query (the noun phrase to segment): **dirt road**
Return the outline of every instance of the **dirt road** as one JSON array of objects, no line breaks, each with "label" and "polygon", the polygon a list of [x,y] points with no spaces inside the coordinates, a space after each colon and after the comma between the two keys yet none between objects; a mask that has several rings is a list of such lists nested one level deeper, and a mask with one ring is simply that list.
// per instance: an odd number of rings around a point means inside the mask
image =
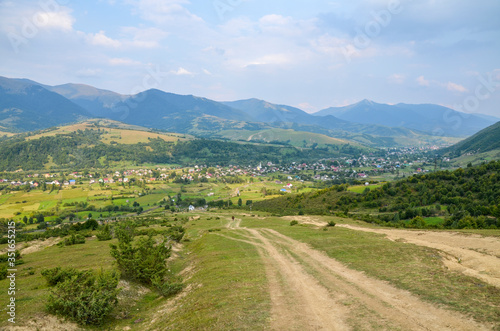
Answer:
[{"label": "dirt road", "polygon": [[500,239],[492,237],[484,237],[477,235],[468,235],[455,232],[413,231],[394,229],[375,229],[351,226],[352,225],[338,225],[338,226],[358,231],[362,231],[383,234],[390,240],[396,240],[433,248],[440,250],[444,259],[445,265],[450,269],[462,272],[467,275],[480,279],[489,284],[500,288]]},{"label": "dirt road", "polygon": [[252,244],[258,251],[265,265],[272,305],[271,317],[271,329],[276,330],[347,330],[356,329],[369,330],[373,329],[396,330],[489,330],[487,326],[480,325],[454,312],[448,311],[424,302],[408,292],[396,288],[385,282],[368,277],[363,273],[349,269],[337,261],[301,243],[270,229],[248,229],[239,227],[239,220],[230,221],[228,228],[233,230],[223,237]]},{"label": "dirt road", "polygon": [[[485,237],[478,235],[466,234],[449,231],[416,231],[382,228],[378,229],[344,224],[337,224],[337,226],[357,231],[376,233],[385,235],[388,240],[405,242],[417,245],[438,249],[441,253],[444,263],[450,270],[459,271],[469,276],[477,278],[489,284],[500,288],[500,238],[490,237]],[[312,216],[294,216],[293,218],[289,217],[285,217],[285,219],[295,219],[304,224],[311,224],[317,226],[325,226],[327,223],[319,218]]]}]

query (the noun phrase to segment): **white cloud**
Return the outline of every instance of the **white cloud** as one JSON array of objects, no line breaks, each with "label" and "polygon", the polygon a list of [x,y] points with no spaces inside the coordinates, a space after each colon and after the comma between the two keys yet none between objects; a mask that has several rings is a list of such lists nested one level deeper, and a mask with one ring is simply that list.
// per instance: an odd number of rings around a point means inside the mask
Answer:
[{"label": "white cloud", "polygon": [[41,11],[33,16],[34,23],[40,27],[52,29],[57,29],[65,31],[72,31],[75,20],[71,15],[69,11],[62,10],[55,12],[49,12]]},{"label": "white cloud", "polygon": [[430,82],[424,78],[423,74],[422,76],[420,76],[416,79],[417,83],[421,86],[430,86]]},{"label": "white cloud", "polygon": [[112,39],[106,36],[104,31],[101,31],[95,34],[89,34],[87,39],[90,44],[97,46],[101,46],[117,48],[121,46],[122,44],[120,41]]},{"label": "white cloud", "polygon": [[302,110],[303,110],[308,113],[313,113],[318,111],[318,109],[309,103],[308,102],[304,102],[294,106],[296,107]]},{"label": "white cloud", "polygon": [[468,92],[467,88],[466,88],[463,86],[452,82],[448,82],[446,86],[449,91],[455,92],[464,93]]},{"label": "white cloud", "polygon": [[180,67],[175,71],[171,71],[170,73],[178,76],[189,75],[193,75],[195,74],[182,67]]},{"label": "white cloud", "polygon": [[291,24],[293,20],[292,19],[291,17],[285,17],[281,15],[271,14],[272,15],[267,15],[262,17],[259,21],[261,25],[265,26],[278,25],[287,25]]},{"label": "white cloud", "polygon": [[209,70],[205,69],[202,70],[204,74],[211,76],[212,74]]},{"label": "white cloud", "polygon": [[139,0],[130,2],[136,7],[142,18],[160,24],[168,24],[181,21],[185,21],[202,22],[203,20],[199,17],[193,14],[183,6],[191,3],[186,0]]},{"label": "white cloud", "polygon": [[31,4],[26,2],[18,1],[20,2],[8,2],[0,3],[0,31],[18,31],[24,34],[30,35],[36,33],[40,30],[57,30],[67,32],[73,30],[73,26],[75,19],[72,15],[72,10],[64,6],[56,5],[47,7],[41,5],[37,2]]},{"label": "white cloud", "polygon": [[139,48],[146,49],[157,48],[161,46],[160,41],[168,35],[167,33],[157,28],[151,28],[123,27],[121,30],[122,38],[118,39],[109,38],[104,31],[100,31],[94,34],[88,34],[86,37],[88,43],[95,46],[100,46],[114,48]]},{"label": "white cloud", "polygon": [[497,82],[500,82],[500,69],[495,69],[492,74],[494,78]]},{"label": "white cloud", "polygon": [[255,33],[257,24],[253,21],[248,18],[244,17],[239,17],[228,20],[225,24],[218,27],[219,31],[226,36],[232,36],[239,37],[244,36]]},{"label": "white cloud", "polygon": [[82,77],[95,77],[100,75],[102,71],[103,70],[99,69],[83,68],[85,69],[81,69],[76,72],[76,75]]},{"label": "white cloud", "polygon": [[129,59],[130,58],[112,58],[109,60],[109,64],[113,66],[134,66],[141,65],[141,62]]},{"label": "white cloud", "polygon": [[257,65],[284,65],[293,62],[292,58],[290,57],[286,54],[280,53],[282,54],[270,54],[262,56],[254,60],[251,60],[247,63],[243,65],[245,67]]},{"label": "white cloud", "polygon": [[406,79],[405,75],[399,74],[394,74],[390,76],[389,75],[388,80],[389,82],[395,84],[402,84],[404,83]]},{"label": "white cloud", "polygon": [[165,38],[168,34],[168,33],[158,28],[147,28],[127,27],[123,27],[121,30],[125,37],[123,41],[122,39],[122,44],[127,47],[146,48],[155,48],[160,47],[161,40]]}]

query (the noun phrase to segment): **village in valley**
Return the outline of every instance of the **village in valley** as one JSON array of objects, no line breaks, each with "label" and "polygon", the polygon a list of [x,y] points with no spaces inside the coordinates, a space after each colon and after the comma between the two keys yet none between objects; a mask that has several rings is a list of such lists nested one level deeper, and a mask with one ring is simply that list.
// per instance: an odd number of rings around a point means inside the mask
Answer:
[{"label": "village in valley", "polygon": [[436,170],[439,160],[439,169],[445,169],[450,167],[450,159],[446,158],[437,160],[428,152],[422,149],[406,148],[388,150],[385,156],[367,156],[363,155],[358,158],[350,158],[346,157],[335,159],[323,160],[311,163],[294,162],[284,165],[276,165],[271,162],[261,162],[257,165],[251,166],[231,165],[227,167],[217,166],[196,165],[192,167],[184,168],[173,166],[153,166],[131,169],[110,171],[101,169],[70,171],[25,172],[21,170],[0,174],[0,186],[23,187],[51,189],[87,184],[92,185],[124,184],[130,186],[130,183],[139,182],[151,183],[172,181],[185,182],[216,180],[222,180],[226,177],[235,177],[242,176],[255,178],[279,175],[287,181],[332,181],[361,180],[365,179],[382,181]]}]

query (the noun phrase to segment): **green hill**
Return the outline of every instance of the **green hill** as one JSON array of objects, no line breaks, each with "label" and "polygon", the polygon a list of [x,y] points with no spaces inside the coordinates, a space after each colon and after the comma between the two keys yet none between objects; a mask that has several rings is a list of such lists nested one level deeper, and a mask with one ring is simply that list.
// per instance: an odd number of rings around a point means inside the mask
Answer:
[{"label": "green hill", "polygon": [[256,165],[260,162],[270,161],[276,164],[295,162],[308,162],[340,156],[358,155],[364,152],[364,148],[348,145],[311,148],[303,148],[247,142],[243,143],[204,139],[198,139],[184,135],[155,132],[145,129],[141,131],[139,127],[131,127],[107,120],[95,120],[73,125],[18,135],[0,142],[0,171],[56,169],[68,169],[101,168],[111,166],[123,166],[147,164],[174,164],[189,166],[198,164],[226,166],[230,164],[247,165]]},{"label": "green hill", "polygon": [[500,122],[499,122],[483,130],[468,138],[449,148],[444,150],[443,152],[453,157],[458,157],[467,154],[471,155],[490,152],[496,150],[500,150]]},{"label": "green hill", "polygon": [[305,148],[314,147],[312,146],[324,147],[330,145],[346,145],[350,144],[361,147],[361,144],[347,140],[330,137],[326,135],[309,132],[303,132],[290,129],[268,129],[266,130],[251,131],[249,130],[228,130],[219,132],[218,136],[234,140],[242,140],[252,142],[261,142],[286,144],[298,147]]}]

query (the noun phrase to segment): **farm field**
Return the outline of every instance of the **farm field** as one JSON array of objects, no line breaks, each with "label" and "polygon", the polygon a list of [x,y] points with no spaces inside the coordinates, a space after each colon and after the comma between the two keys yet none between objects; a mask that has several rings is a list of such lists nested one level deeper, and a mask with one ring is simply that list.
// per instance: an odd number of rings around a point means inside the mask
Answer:
[{"label": "farm field", "polygon": [[[278,184],[272,180],[250,182],[249,178],[243,177],[247,182],[231,184],[222,182],[215,182],[192,184],[167,183],[159,182],[147,184],[143,187],[135,186],[130,187],[119,184],[110,184],[102,186],[96,183],[90,186],[86,183],[51,191],[32,190],[28,192],[22,191],[14,191],[0,194],[0,218],[12,218],[17,221],[25,216],[29,217],[37,213],[57,210],[61,211],[71,208],[71,204],[78,203],[87,203],[98,208],[103,208],[107,206],[115,206],[132,205],[135,201],[142,206],[146,207],[155,205],[169,196],[181,195],[183,199],[191,199],[204,198],[207,202],[220,199],[231,200],[235,206],[240,198],[244,201],[259,201],[279,196],[278,194],[262,193],[266,191],[278,193],[284,187],[284,183]],[[286,190],[290,193],[303,192],[310,192],[311,188],[307,185],[300,185],[294,182],[297,186]]]},{"label": "farm field", "polygon": [[[496,330],[500,325],[498,310],[500,303],[500,230],[453,231],[417,231],[379,228],[359,221],[328,216],[272,216],[265,213],[252,214],[235,211],[218,211],[172,214],[156,210],[149,213],[153,218],[185,219],[186,235],[168,261],[169,268],[183,277],[185,289],[175,296],[165,299],[147,288],[122,280],[120,302],[104,325],[103,329],[136,330],[194,329],[303,330],[318,329],[341,330],[392,329],[417,330]],[[91,237],[82,245],[59,247],[55,245],[60,239],[49,239],[20,246],[24,264],[18,266],[18,324],[30,328],[49,327],[56,330],[79,329],[74,323],[60,320],[47,313],[44,306],[49,289],[40,273],[44,269],[63,265],[83,269],[111,269],[113,265],[108,242],[101,242]],[[7,301],[7,294],[1,292],[0,301]],[[2,280],[0,286],[4,289],[7,280]],[[336,226],[326,226],[334,220]],[[291,227],[292,220],[298,223]]]},{"label": "farm field", "polygon": [[33,140],[41,137],[54,136],[58,134],[66,134],[78,131],[79,130],[99,130],[104,131],[101,141],[107,144],[115,143],[126,144],[134,144],[147,142],[151,139],[161,138],[166,141],[173,142],[181,140],[191,139],[191,137],[186,135],[171,133],[157,133],[145,131],[143,128],[125,124],[109,120],[92,120],[84,122],[54,129],[27,137],[28,140]]}]

